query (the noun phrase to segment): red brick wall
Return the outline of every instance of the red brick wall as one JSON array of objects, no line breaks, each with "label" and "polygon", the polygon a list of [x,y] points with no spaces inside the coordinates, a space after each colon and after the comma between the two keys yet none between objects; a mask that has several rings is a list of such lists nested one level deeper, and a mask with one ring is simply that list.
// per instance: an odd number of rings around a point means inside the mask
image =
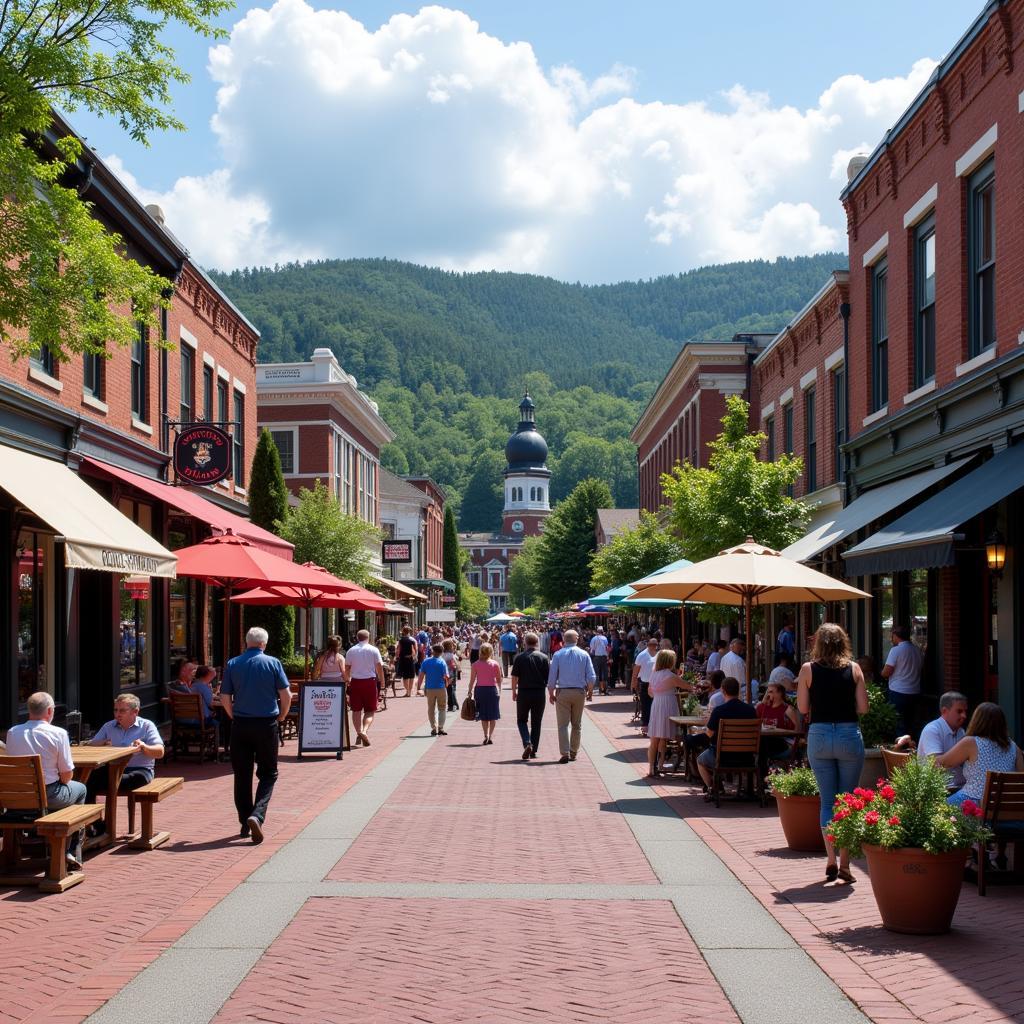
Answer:
[{"label": "red brick wall", "polygon": [[955,164],[994,124],[999,128],[994,150],[996,202],[996,316],[997,356],[1015,349],[1024,318],[1024,219],[1019,216],[1024,190],[1024,127],[1017,100],[1024,87],[1024,0],[1013,0],[993,14],[985,28],[928,96],[884,154],[845,199],[849,231],[851,320],[850,324],[851,436],[864,430],[863,419],[870,414],[871,381],[870,272],[863,264],[864,254],[888,232],[889,415],[902,411],[904,395],[913,390],[912,228],[904,228],[904,214],[936,183],[936,387],[938,391],[956,382],[956,365],[967,360],[966,217],[966,178],[956,176]]}]

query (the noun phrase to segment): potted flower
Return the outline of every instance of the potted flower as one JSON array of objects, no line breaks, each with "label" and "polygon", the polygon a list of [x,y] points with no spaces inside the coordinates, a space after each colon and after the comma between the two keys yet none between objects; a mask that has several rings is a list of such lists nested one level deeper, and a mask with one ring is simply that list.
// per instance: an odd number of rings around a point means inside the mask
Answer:
[{"label": "potted flower", "polygon": [[837,847],[849,849],[852,856],[865,855],[874,896],[886,930],[918,934],[938,934],[948,932],[960,893],[966,861],[971,845],[988,837],[979,806],[967,800],[960,808],[947,804],[947,772],[930,760],[913,759],[894,771],[891,781],[880,779],[876,789],[855,788],[854,792],[837,796],[828,836]]},{"label": "potted flower", "polygon": [[874,780],[885,774],[884,763],[881,752],[882,745],[894,740],[898,720],[896,710],[889,702],[883,689],[868,682],[867,687],[869,702],[869,710],[859,718],[859,723],[865,748],[865,759],[864,766],[859,782],[861,787],[870,786]]},{"label": "potted flower", "polygon": [[773,769],[766,780],[777,802],[780,820],[788,848],[795,851],[820,853],[825,850],[820,821],[820,798],[817,783],[812,770],[805,765],[787,769]]},{"label": "potted flower", "polygon": [[698,699],[694,694],[690,693],[681,698],[680,705],[681,714],[688,717],[695,716],[699,714],[701,706]]}]

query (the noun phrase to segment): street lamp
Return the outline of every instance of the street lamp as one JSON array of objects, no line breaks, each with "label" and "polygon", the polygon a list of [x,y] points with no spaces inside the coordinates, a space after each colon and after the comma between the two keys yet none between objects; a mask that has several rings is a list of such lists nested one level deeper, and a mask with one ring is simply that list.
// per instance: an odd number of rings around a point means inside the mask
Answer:
[{"label": "street lamp", "polygon": [[1006,555],[1006,546],[1005,539],[999,531],[995,530],[987,537],[985,548],[987,564],[990,571],[998,576],[1002,574],[1005,565]]}]

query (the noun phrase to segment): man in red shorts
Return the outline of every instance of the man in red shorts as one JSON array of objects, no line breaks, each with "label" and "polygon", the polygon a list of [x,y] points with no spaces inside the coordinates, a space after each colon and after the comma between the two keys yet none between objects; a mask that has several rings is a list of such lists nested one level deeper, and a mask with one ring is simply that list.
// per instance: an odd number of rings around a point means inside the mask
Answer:
[{"label": "man in red shorts", "polygon": [[373,720],[377,704],[378,683],[382,688],[384,684],[384,670],[382,658],[379,649],[369,642],[369,632],[364,629],[357,632],[357,643],[349,649],[345,657],[345,675],[348,693],[348,702],[352,718],[352,727],[356,734],[355,745],[370,746],[367,732]]}]

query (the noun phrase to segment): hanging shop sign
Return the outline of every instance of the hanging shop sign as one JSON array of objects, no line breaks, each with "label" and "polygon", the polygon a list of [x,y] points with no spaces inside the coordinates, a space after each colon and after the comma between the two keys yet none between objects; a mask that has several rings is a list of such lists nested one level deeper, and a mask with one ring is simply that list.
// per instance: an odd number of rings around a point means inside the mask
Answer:
[{"label": "hanging shop sign", "polygon": [[150,597],[150,578],[147,576],[128,576],[123,578],[122,585],[129,598],[133,600],[148,600]]},{"label": "hanging shop sign", "polygon": [[211,485],[230,476],[232,471],[232,439],[229,433],[220,427],[204,423],[181,427],[174,443],[174,467],[177,477],[189,483],[201,485]]},{"label": "hanging shop sign", "polygon": [[382,563],[408,563],[412,561],[412,540],[387,540],[382,543],[382,550],[381,559]]}]

